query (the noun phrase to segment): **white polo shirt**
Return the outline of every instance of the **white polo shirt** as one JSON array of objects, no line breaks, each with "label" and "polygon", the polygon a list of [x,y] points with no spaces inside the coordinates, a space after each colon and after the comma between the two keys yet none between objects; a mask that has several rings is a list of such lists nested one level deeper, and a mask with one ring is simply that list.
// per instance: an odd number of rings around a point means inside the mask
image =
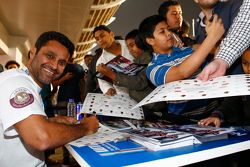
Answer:
[{"label": "white polo shirt", "polygon": [[[35,150],[24,143],[15,129],[13,125],[18,122],[23,120],[33,114],[43,115],[46,116],[43,107],[43,103],[39,93],[41,89],[34,81],[25,71],[18,69],[11,69],[0,73],[0,90],[1,94],[0,99],[0,166],[5,167],[10,167],[23,166],[27,167],[42,166],[46,166],[44,160],[44,152],[39,151]],[[29,129],[26,130],[29,131]]]},{"label": "white polo shirt", "polygon": [[[120,87],[112,84],[104,80],[98,78],[98,80],[99,86],[101,90],[104,94],[111,88],[117,89],[116,90],[117,94],[122,93],[128,93],[128,92],[127,88],[123,87]],[[97,61],[96,66],[102,63],[105,64],[117,56],[111,53],[106,51],[107,50],[103,50],[102,54]],[[121,56],[122,56],[130,60],[131,61],[133,61],[134,57],[130,54],[128,49],[126,45],[124,40],[116,40],[116,42],[120,43],[121,47]]]}]

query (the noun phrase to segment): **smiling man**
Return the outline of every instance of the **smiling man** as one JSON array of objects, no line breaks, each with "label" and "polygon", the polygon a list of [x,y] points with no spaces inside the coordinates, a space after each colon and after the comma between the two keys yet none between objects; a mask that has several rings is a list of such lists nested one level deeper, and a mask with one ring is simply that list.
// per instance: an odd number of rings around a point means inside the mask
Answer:
[{"label": "smiling man", "polygon": [[27,167],[42,166],[46,166],[44,159],[44,155],[43,151],[63,145],[82,136],[94,133],[98,127],[98,120],[94,116],[83,119],[80,124],[74,124],[75,120],[73,118],[63,117],[56,117],[48,119],[45,114],[42,100],[40,96],[40,91],[45,84],[49,84],[60,76],[63,72],[68,60],[73,54],[74,46],[70,40],[61,33],[50,31],[42,34],[38,39],[35,45],[30,52],[30,59],[26,70],[16,69],[8,70],[0,74],[0,90],[2,94],[0,98],[0,153],[0,166],[23,166]]}]

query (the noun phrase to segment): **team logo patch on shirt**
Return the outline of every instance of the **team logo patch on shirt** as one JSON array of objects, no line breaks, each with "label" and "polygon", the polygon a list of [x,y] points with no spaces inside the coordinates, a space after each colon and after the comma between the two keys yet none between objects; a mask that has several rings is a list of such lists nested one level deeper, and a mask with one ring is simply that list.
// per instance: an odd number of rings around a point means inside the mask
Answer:
[{"label": "team logo patch on shirt", "polygon": [[15,108],[22,108],[28,105],[33,103],[34,101],[34,97],[28,89],[24,88],[20,88],[16,89],[11,95],[10,98],[10,102],[11,106],[13,106]]}]

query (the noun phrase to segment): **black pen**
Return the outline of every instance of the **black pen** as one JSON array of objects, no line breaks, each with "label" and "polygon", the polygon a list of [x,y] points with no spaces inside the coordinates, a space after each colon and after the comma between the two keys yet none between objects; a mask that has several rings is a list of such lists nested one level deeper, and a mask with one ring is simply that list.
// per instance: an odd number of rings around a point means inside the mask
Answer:
[{"label": "black pen", "polygon": [[199,121],[200,120],[193,119],[189,119],[191,122],[198,123]]}]

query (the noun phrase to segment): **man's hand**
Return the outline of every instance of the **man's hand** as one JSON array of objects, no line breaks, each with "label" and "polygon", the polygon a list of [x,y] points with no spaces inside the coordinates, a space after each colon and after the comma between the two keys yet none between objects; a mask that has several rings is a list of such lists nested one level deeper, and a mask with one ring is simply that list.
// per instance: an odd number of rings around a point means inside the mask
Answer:
[{"label": "man's hand", "polygon": [[180,38],[178,37],[179,36],[174,33],[173,33],[171,34],[173,38],[175,48],[176,47],[181,48],[185,45],[184,44]]},{"label": "man's hand", "polygon": [[208,22],[206,25],[206,28],[205,28],[207,35],[208,36],[213,37],[211,38],[216,39],[216,41],[220,40],[223,35],[225,32],[224,26],[221,18],[217,17],[219,16],[215,14],[213,17],[214,17],[212,22]]},{"label": "man's hand", "polygon": [[64,76],[65,81],[66,80],[69,80],[73,78],[74,74],[71,72],[67,72]]},{"label": "man's hand", "polygon": [[113,88],[112,88],[108,89],[108,90],[105,94],[110,96],[114,96],[116,94],[116,90]]},{"label": "man's hand", "polygon": [[97,131],[99,127],[99,122],[96,116],[89,116],[89,118],[86,114],[84,117],[80,122],[80,123],[86,130],[86,135],[89,135],[94,133],[97,132]]},{"label": "man's hand", "polygon": [[200,120],[198,123],[200,125],[206,126],[213,125],[216,127],[220,127],[221,123],[221,121],[219,117],[213,116],[211,116],[205,119]]},{"label": "man's hand", "polygon": [[97,64],[96,70],[100,73],[104,75],[111,70],[111,71],[113,71],[104,64],[102,63],[98,65]]},{"label": "man's hand", "polygon": [[224,60],[218,58],[214,60],[205,67],[202,72],[198,75],[197,79],[204,81],[206,81],[213,78],[225,75],[226,71],[229,66]]},{"label": "man's hand", "polygon": [[96,69],[98,72],[111,79],[112,81],[115,80],[116,74],[112,69],[101,63],[101,64],[98,65]]}]

